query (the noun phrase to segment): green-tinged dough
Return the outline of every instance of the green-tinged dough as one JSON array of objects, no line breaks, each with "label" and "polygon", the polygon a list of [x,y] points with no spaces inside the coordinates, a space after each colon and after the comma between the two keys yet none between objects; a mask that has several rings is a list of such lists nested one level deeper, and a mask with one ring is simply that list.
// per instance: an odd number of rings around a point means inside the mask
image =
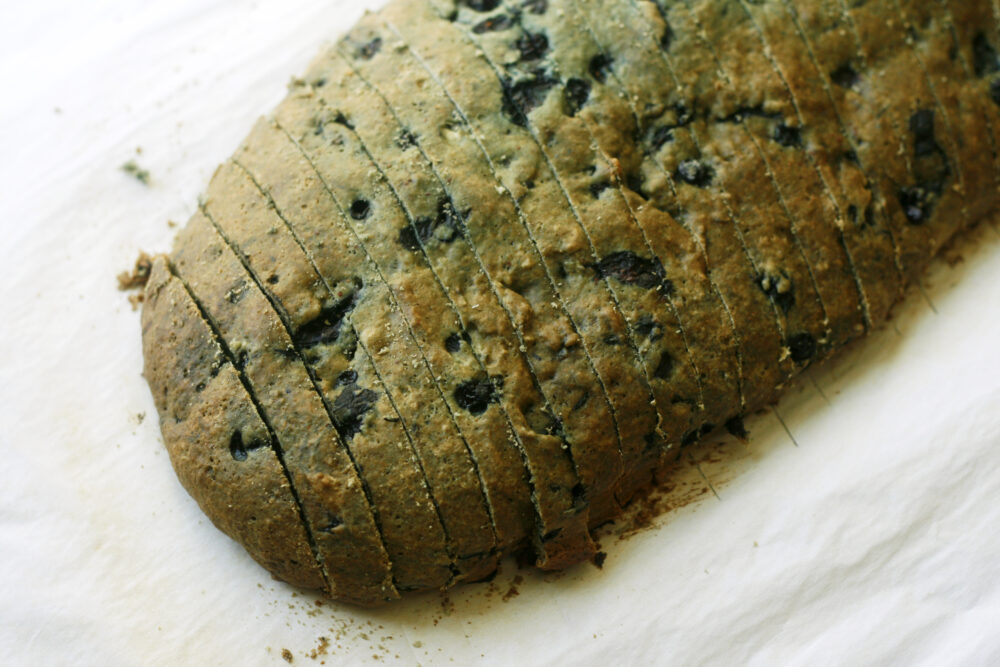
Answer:
[{"label": "green-tinged dough", "polygon": [[769,405],[795,375],[887,321],[892,308],[950,238],[995,210],[1000,192],[1000,11],[992,0],[618,0],[395,0],[323,50],[273,113],[259,121],[231,159],[220,167],[169,255],[154,257],[142,309],[145,370],[177,476],[213,522],[279,579],[359,605],[380,605],[411,592],[488,579],[504,556],[515,553],[544,569],[563,569],[595,556],[591,530],[616,516],[682,448],[724,423],[739,432],[742,417]]}]

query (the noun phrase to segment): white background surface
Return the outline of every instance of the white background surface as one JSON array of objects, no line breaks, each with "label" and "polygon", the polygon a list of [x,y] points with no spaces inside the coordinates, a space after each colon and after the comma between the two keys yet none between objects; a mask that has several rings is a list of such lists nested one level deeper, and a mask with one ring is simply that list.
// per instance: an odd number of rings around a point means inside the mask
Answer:
[{"label": "white background surface", "polygon": [[[214,167],[232,152],[256,118],[279,101],[289,78],[357,16],[363,3],[300,1],[94,0],[80,3],[36,0],[6,4],[0,30],[0,274],[3,278],[0,353],[0,662],[15,665],[283,664],[282,648],[300,665],[358,662],[538,664],[1000,664],[1000,233],[996,224],[982,226],[963,247],[964,263],[937,267],[923,294],[913,292],[889,327],[800,382],[776,409],[749,421],[752,443],[702,447],[681,466],[672,502],[683,504],[705,486],[695,462],[719,492],[700,496],[630,539],[602,538],[609,556],[603,571],[588,564],[548,580],[507,565],[494,583],[407,601],[374,613],[327,603],[272,580],[203,517],[173,476],[159,437],[153,403],[140,375],[139,320],[115,285],[115,274],[131,265],[139,249],[166,250],[173,232],[166,221],[185,222]],[[131,158],[152,173],[146,188],[118,169]]]}]

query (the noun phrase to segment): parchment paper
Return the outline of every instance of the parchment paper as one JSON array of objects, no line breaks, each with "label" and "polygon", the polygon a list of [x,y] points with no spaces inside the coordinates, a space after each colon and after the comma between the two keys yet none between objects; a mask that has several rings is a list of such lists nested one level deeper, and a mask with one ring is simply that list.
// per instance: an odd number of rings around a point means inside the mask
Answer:
[{"label": "parchment paper", "polygon": [[[541,577],[507,563],[495,582],[413,599],[376,612],[336,605],[274,581],[206,520],[176,481],[162,446],[152,402],[140,373],[139,319],[114,281],[141,250],[166,250],[174,231],[167,222],[184,223],[215,166],[233,151],[255,118],[271,109],[319,46],[353,22],[365,4],[340,0],[8,2],[0,26],[0,270],[3,281],[0,364],[0,661],[14,665],[212,665],[386,663],[459,664],[1000,664],[1000,233],[995,222],[980,226],[960,248],[965,261],[938,267],[921,290],[914,290],[889,327],[798,382],[778,407],[750,420],[750,444],[715,437],[683,458],[663,502],[675,508],[627,540],[606,533],[604,569],[586,563],[560,576]],[[150,173],[147,187],[118,168],[130,159]]]}]

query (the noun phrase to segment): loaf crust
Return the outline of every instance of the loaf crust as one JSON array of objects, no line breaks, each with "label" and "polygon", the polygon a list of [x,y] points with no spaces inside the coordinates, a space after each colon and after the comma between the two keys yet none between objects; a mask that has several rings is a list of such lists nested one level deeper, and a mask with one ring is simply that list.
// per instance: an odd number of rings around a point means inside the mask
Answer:
[{"label": "loaf crust", "polygon": [[221,166],[170,254],[155,259],[143,311],[145,369],[177,476],[214,522],[279,578],[357,604],[378,605],[410,592],[488,578],[503,555],[520,550],[548,570],[569,567],[596,552],[589,529],[613,517],[651,478],[651,470],[708,431],[770,403],[792,376],[885,321],[904,289],[948,240],[997,206],[1000,101],[999,12],[991,0],[722,1],[396,0],[321,53],[271,116],[258,122],[233,157]]}]

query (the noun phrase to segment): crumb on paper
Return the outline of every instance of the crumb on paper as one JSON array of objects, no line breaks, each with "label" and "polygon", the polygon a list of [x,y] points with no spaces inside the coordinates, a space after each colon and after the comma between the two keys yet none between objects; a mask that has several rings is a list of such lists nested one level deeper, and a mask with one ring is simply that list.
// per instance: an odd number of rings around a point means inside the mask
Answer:
[{"label": "crumb on paper", "polygon": [[117,278],[119,286],[119,290],[126,291],[144,288],[150,275],[152,259],[147,253],[141,251],[131,271],[120,272]]},{"label": "crumb on paper", "polygon": [[124,172],[132,176],[141,183],[148,186],[150,182],[150,176],[149,171],[141,167],[133,160],[130,160],[122,164],[120,168]]},{"label": "crumb on paper", "polygon": [[289,663],[292,663],[294,659],[292,652],[286,648],[282,648],[281,655],[284,660]]},{"label": "crumb on paper", "polygon": [[[119,273],[117,277],[119,291],[133,291],[142,290],[148,281],[151,269],[152,258],[144,252],[140,252],[132,270]],[[129,301],[135,311],[143,300],[143,295],[141,291],[129,296]]]},{"label": "crumb on paper", "polygon": [[309,653],[309,657],[314,660],[323,655],[327,655],[330,642],[328,638],[324,636],[320,636],[318,639],[318,645]]},{"label": "crumb on paper", "polygon": [[523,583],[524,579],[521,575],[516,575],[512,581],[508,591],[503,595],[502,600],[506,602],[519,595],[519,591],[518,586]]}]

